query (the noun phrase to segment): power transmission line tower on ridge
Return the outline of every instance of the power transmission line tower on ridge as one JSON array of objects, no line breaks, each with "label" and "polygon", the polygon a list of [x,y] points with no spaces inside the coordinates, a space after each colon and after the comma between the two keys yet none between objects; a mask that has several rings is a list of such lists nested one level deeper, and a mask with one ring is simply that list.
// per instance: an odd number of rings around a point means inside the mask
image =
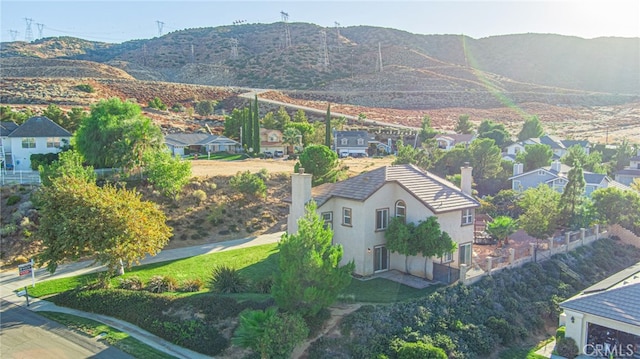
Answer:
[{"label": "power transmission line tower on ridge", "polygon": [[329,61],[327,43],[327,35],[325,30],[320,30],[320,33],[322,37],[322,43],[321,47],[322,55],[322,61],[324,69],[325,70],[327,70],[329,66]]},{"label": "power transmission line tower on ridge", "polygon": [[33,19],[31,18],[24,18],[25,22],[26,21],[25,40],[27,42],[31,42],[33,39],[33,34],[31,26]]},{"label": "power transmission line tower on ridge", "polygon": [[238,40],[234,38],[231,38],[229,41],[231,45],[231,58],[233,59],[237,59],[238,57]]},{"label": "power transmission line tower on ridge", "polygon": [[43,30],[45,25],[41,23],[36,23],[38,30],[39,35],[38,38],[43,38]]},{"label": "power transmission line tower on ridge", "polygon": [[18,35],[18,31],[16,30],[11,29],[10,31],[9,29],[9,31],[12,41],[16,41],[17,35]]},{"label": "power transmission line tower on ridge", "polygon": [[339,53],[340,49],[340,23],[336,21],[334,22],[336,33],[336,47],[338,50]]},{"label": "power transmission line tower on ridge", "polygon": [[382,58],[381,49],[381,44],[379,41],[378,47],[379,67],[379,71],[382,72],[383,70]]},{"label": "power transmission line tower on ridge", "polygon": [[284,47],[285,49],[289,47],[291,47],[291,36],[289,28],[288,23],[289,14],[283,11],[280,12],[284,27]]},{"label": "power transmission line tower on ridge", "polygon": [[157,20],[156,20],[158,31],[158,37],[162,36],[163,34],[163,30],[164,22]]}]

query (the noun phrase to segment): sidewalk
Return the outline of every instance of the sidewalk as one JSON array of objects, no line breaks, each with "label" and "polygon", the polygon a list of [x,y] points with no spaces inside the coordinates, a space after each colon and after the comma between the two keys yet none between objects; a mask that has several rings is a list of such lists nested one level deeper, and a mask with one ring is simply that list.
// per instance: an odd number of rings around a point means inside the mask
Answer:
[{"label": "sidewalk", "polygon": [[[128,334],[146,344],[154,348],[179,358],[209,358],[207,356],[173,344],[129,323],[110,317],[58,306],[50,302],[30,297],[30,304],[27,308],[33,311],[49,311],[67,313],[101,322]],[[155,257],[148,257],[141,261],[141,264],[147,264],[190,257],[205,254],[278,242],[283,232],[279,232],[270,234],[196,246],[162,251]],[[0,298],[19,306],[26,307],[26,298],[19,297],[12,291],[26,287],[31,287],[32,281],[30,276],[19,277],[17,269],[0,272]],[[46,280],[67,277],[105,270],[104,266],[93,265],[91,260],[74,263],[60,265],[55,274],[51,275],[46,270],[41,268],[36,270],[36,284]]]}]

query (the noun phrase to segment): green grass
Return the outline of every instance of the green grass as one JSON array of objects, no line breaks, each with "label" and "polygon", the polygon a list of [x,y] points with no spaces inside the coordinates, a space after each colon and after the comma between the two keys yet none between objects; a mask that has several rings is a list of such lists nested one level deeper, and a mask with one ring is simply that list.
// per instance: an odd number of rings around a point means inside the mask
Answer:
[{"label": "green grass", "polygon": [[[213,268],[220,265],[227,265],[237,269],[243,275],[252,281],[256,281],[269,276],[277,270],[277,244],[269,244],[208,254],[187,258],[132,267],[124,276],[111,279],[112,286],[118,286],[118,278],[125,278],[137,275],[143,282],[147,282],[150,278],[156,275],[171,276],[179,282],[189,279],[199,279],[206,283],[209,281]],[[98,278],[98,274],[95,273],[46,281],[37,284],[35,288],[29,288],[29,295],[36,297],[42,297],[66,291],[88,283]]]},{"label": "green grass", "polygon": [[91,337],[95,337],[101,333],[105,336],[102,339],[110,345],[119,349],[138,359],[153,359],[157,358],[164,359],[169,359],[174,357],[153,348],[128,335],[102,323],[88,319],[64,313],[42,311],[37,313],[66,326],[71,329],[84,333]]},{"label": "green grass", "polygon": [[375,278],[368,280],[361,280],[353,279],[350,285],[341,293],[345,296],[353,297],[356,302],[388,303],[421,297],[425,296],[436,291],[442,285],[433,285],[422,289],[418,289],[407,286],[397,282],[381,278]]},{"label": "green grass", "polygon": [[[232,161],[241,160],[249,157],[245,154],[237,154],[221,152],[216,153],[212,153],[209,157],[207,154],[198,154],[198,160],[208,160],[206,159],[215,160]],[[193,154],[186,156],[185,155],[184,159],[189,160],[194,160],[194,156]]]},{"label": "green grass", "polygon": [[554,336],[544,340],[535,345],[533,348],[529,347],[525,348],[519,347],[514,347],[508,348],[499,353],[499,359],[547,359],[547,357],[534,353],[543,347],[550,342],[554,340]]}]

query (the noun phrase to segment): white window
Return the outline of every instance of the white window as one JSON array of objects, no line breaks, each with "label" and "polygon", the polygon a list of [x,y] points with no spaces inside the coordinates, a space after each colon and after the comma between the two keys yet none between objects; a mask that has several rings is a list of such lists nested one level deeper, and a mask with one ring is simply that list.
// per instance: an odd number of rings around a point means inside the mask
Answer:
[{"label": "white window", "polygon": [[61,139],[58,137],[48,137],[46,147],[49,148],[60,148],[61,146]]},{"label": "white window", "polygon": [[325,228],[328,228],[333,229],[332,221],[333,223],[333,217],[332,212],[322,212],[322,214],[321,215],[324,222]]},{"label": "white window", "polygon": [[462,225],[468,225],[473,223],[473,214],[472,209],[465,209],[463,210],[462,211]]},{"label": "white window", "polygon": [[36,145],[35,138],[31,137],[27,138],[22,138],[22,148],[36,148]]},{"label": "white window", "polygon": [[376,231],[386,230],[386,229],[388,225],[388,214],[389,210],[385,208],[386,209],[377,209],[376,212]]},{"label": "white window", "polygon": [[279,142],[279,140],[277,134],[273,133],[269,135],[269,142]]},{"label": "white window", "polygon": [[517,180],[513,180],[512,188],[513,190],[521,192],[522,190],[522,188],[521,181]]},{"label": "white window", "polygon": [[545,175],[545,171],[543,170],[539,170],[537,173],[537,175],[542,175],[540,176]]},{"label": "white window", "polygon": [[400,200],[396,202],[395,209],[395,216],[403,219],[403,223],[405,221],[406,215],[406,205],[404,201]]},{"label": "white window", "polygon": [[347,145],[348,143],[348,139],[346,138],[342,138],[341,141],[341,145]]},{"label": "white window", "polygon": [[364,139],[360,138],[357,139],[357,144],[360,145],[364,145]]},{"label": "white window", "polygon": [[343,207],[343,219],[342,224],[346,226],[352,226],[352,212],[351,208],[349,208]]},{"label": "white window", "polygon": [[453,261],[453,253],[447,253],[442,257],[441,258],[441,263],[448,263]]}]

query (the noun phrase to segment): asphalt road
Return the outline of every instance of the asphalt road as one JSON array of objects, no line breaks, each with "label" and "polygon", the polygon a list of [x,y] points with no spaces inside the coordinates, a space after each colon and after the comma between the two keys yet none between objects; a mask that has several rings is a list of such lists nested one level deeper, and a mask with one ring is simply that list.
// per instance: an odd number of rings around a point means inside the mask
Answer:
[{"label": "asphalt road", "polygon": [[49,358],[62,359],[96,358],[111,359],[129,359],[131,356],[115,348],[107,346],[93,338],[83,336],[55,322],[43,317],[32,311],[10,303],[4,300],[0,300],[0,358],[5,359]]}]

